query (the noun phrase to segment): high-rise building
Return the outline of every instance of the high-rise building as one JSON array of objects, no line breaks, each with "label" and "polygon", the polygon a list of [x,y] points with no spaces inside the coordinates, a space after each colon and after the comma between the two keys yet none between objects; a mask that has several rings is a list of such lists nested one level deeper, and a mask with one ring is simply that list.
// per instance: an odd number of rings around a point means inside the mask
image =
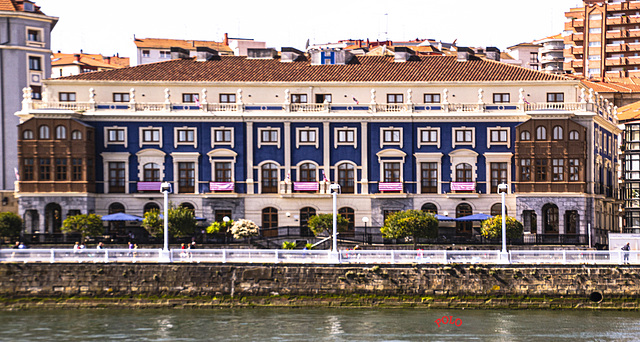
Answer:
[{"label": "high-rise building", "polygon": [[564,51],[565,60],[564,69],[577,75],[589,78],[620,77],[640,76],[640,1],[619,0],[615,1],[604,1],[584,0],[583,7],[574,8],[564,14],[568,20],[565,24]]},{"label": "high-rise building", "polygon": [[16,127],[20,122],[14,114],[21,106],[23,95],[22,88],[29,86],[32,90],[32,95],[35,100],[41,99],[42,89],[42,80],[51,74],[51,68],[50,33],[57,22],[58,18],[45,15],[34,2],[24,0],[0,0],[0,57],[0,194],[3,206],[0,211],[11,210],[6,206],[11,206],[13,202],[13,192],[16,175],[14,171],[18,168],[17,147],[17,131]]}]

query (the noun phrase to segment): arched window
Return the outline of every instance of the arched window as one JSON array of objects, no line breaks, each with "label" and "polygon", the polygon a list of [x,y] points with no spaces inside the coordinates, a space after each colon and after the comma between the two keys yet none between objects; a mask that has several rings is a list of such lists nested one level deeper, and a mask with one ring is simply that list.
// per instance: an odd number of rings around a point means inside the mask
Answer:
[{"label": "arched window", "polygon": [[[262,229],[273,229],[278,227],[278,209],[271,207],[267,207],[262,210]],[[268,233],[263,231],[263,236],[269,236],[267,237],[277,236],[277,230]],[[275,234],[271,233],[275,232]]]},{"label": "arched window", "polygon": [[299,175],[299,181],[302,182],[315,182],[317,181],[316,172],[316,167],[314,164],[310,163],[305,163],[301,165],[300,164]]},{"label": "arched window", "polygon": [[573,130],[569,132],[569,140],[576,141],[580,139],[580,135],[578,131],[574,130]]},{"label": "arched window", "polygon": [[159,205],[153,202],[149,202],[144,205],[143,212],[146,213],[152,210],[158,210],[159,212],[160,208]]},{"label": "arched window", "polygon": [[44,125],[43,125],[39,127],[39,139],[50,139],[50,130],[48,126]]},{"label": "arched window", "polygon": [[553,140],[563,140],[563,128],[560,126],[554,126],[553,129]]},{"label": "arched window", "polygon": [[341,193],[355,193],[355,167],[351,164],[347,163],[343,163],[338,166],[338,182],[341,187]]},{"label": "arched window", "polygon": [[34,138],[34,136],[33,131],[29,130],[24,130],[23,133],[23,139],[26,140],[33,140]]},{"label": "arched window", "polygon": [[73,130],[71,136],[72,140],[81,140],[82,138],[82,132],[77,130]]},{"label": "arched window", "polygon": [[316,215],[316,210],[313,208],[309,207],[305,207],[300,210],[300,232],[301,236],[312,236],[312,234],[309,228],[308,227],[308,221],[311,217]]},{"label": "arched window", "polygon": [[578,230],[578,214],[577,210],[569,210],[565,212],[565,234],[576,234]]},{"label": "arched window", "polygon": [[[126,234],[126,223],[122,221],[110,221],[108,228],[108,234],[122,235]],[[110,204],[108,208],[108,213],[111,214],[121,213],[125,213],[125,209],[124,205],[118,202],[113,202],[115,203]]]},{"label": "arched window", "polygon": [[523,141],[530,141],[531,139],[531,135],[529,131],[522,131],[520,136],[520,140]]},{"label": "arched window", "polygon": [[262,166],[261,171],[261,175],[262,193],[278,193],[278,180],[279,182],[278,173],[278,166],[273,163],[267,163]]},{"label": "arched window", "polygon": [[60,125],[56,127],[56,139],[66,139],[66,127]]},{"label": "arched window", "polygon": [[538,126],[536,129],[536,140],[545,140],[547,139],[546,134],[546,128],[543,126]]},{"label": "arched window", "polygon": [[108,213],[111,214],[119,213],[123,213],[125,212],[125,208],[124,205],[118,202],[113,202],[115,203],[110,204],[108,209]]},{"label": "arched window", "polygon": [[[472,232],[472,228],[473,222],[471,221],[456,221],[456,231],[457,235],[471,236]],[[456,218],[472,215],[472,208],[469,204],[465,203],[460,203],[456,208]]]},{"label": "arched window", "polygon": [[469,164],[465,163],[461,163],[457,165],[456,166],[456,182],[471,182],[473,181],[472,176],[472,166]]},{"label": "arched window", "polygon": [[184,208],[192,212],[195,218],[195,208],[193,204],[186,202],[184,202],[180,204],[180,207]]},{"label": "arched window", "polygon": [[157,182],[161,181],[160,174],[160,167],[158,164],[154,163],[148,163],[143,166],[144,177],[144,181],[149,182]]},{"label": "arched window", "polygon": [[542,210],[543,214],[543,228],[545,234],[559,234],[559,222],[558,207],[554,204],[549,203],[544,205]]},{"label": "arched window", "polygon": [[432,203],[426,203],[422,206],[421,210],[427,212],[427,213],[431,213],[435,215],[438,213],[438,210],[436,205]]},{"label": "arched window", "polygon": [[349,221],[348,225],[347,226],[347,230],[352,233],[355,229],[355,213],[353,209],[349,207],[343,207],[339,209],[338,210],[338,214],[342,216]]},{"label": "arched window", "polygon": [[[491,208],[490,215],[493,216],[502,215],[502,207],[501,203],[494,203]],[[505,205],[505,213],[509,212],[508,211],[508,209]]]},{"label": "arched window", "polygon": [[62,210],[60,205],[56,203],[48,203],[45,207],[45,233],[61,233],[62,220],[61,217]]}]

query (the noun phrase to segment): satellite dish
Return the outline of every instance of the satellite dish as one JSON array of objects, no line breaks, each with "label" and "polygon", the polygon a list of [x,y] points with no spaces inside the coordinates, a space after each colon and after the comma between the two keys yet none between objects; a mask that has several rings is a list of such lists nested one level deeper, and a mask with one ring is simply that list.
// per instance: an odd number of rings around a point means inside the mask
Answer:
[{"label": "satellite dish", "polygon": [[306,50],[308,49],[310,44],[310,40],[308,39],[307,39],[305,47],[305,51]]}]

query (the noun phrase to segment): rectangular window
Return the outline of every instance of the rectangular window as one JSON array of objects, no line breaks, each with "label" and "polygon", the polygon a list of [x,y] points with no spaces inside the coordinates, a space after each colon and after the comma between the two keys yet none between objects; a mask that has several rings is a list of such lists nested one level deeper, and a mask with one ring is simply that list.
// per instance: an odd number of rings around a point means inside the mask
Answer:
[{"label": "rectangular window", "polygon": [[501,163],[491,163],[491,193],[498,193],[498,184],[507,184],[507,179],[508,163],[503,162]]},{"label": "rectangular window", "polygon": [[30,85],[30,86],[32,90],[32,99],[35,100],[41,100],[42,98],[42,86],[40,86]]},{"label": "rectangular window", "polygon": [[597,28],[590,28],[589,31],[590,34],[598,34],[602,32],[602,29],[599,27],[595,27]]},{"label": "rectangular window", "polygon": [[510,103],[510,94],[508,93],[494,93],[493,96],[493,103]]},{"label": "rectangular window", "polygon": [[32,158],[25,158],[23,161],[23,169],[22,180],[25,181],[33,181],[34,179],[34,159]]},{"label": "rectangular window", "polygon": [[438,141],[438,130],[434,129],[424,129],[426,130],[421,130],[420,139],[421,139],[421,143],[437,143]]},{"label": "rectangular window", "polygon": [[63,92],[59,93],[59,101],[62,102],[75,102],[76,100],[76,93],[74,92]]},{"label": "rectangular window", "polygon": [[109,193],[125,193],[125,162],[109,162],[108,166],[109,170]]},{"label": "rectangular window", "polygon": [[403,94],[387,94],[387,103],[392,104],[402,104],[403,102]]},{"label": "rectangular window", "polygon": [[383,169],[384,175],[384,182],[400,182],[400,163],[398,162],[385,162],[384,164],[383,162],[384,171]]},{"label": "rectangular window", "polygon": [[601,60],[601,56],[599,55],[589,55],[588,58],[588,60]]},{"label": "rectangular window", "polygon": [[160,131],[156,129],[144,129],[142,130],[143,136],[143,142],[148,143],[155,143],[160,142]]},{"label": "rectangular window", "polygon": [[552,103],[560,103],[564,102],[564,93],[547,93],[547,102]]},{"label": "rectangular window", "polygon": [[149,57],[150,55],[150,50],[142,50],[142,57]]},{"label": "rectangular window", "polygon": [[191,162],[178,162],[179,193],[193,193],[195,189],[195,163]]},{"label": "rectangular window", "polygon": [[291,103],[307,103],[307,95],[305,94],[291,94]]},{"label": "rectangular window", "polygon": [[491,130],[491,134],[490,141],[493,143],[504,143],[508,142],[508,131],[506,130]]},{"label": "rectangular window", "polygon": [[456,143],[472,143],[473,141],[473,131],[471,130],[466,130],[460,129],[462,130],[457,130],[455,131],[456,135],[455,139]]},{"label": "rectangular window", "polygon": [[40,42],[41,41],[40,36],[40,31],[38,30],[29,29],[27,32],[27,37],[28,41],[36,42]]},{"label": "rectangular window", "polygon": [[601,42],[599,41],[592,41],[590,42],[589,42],[588,46],[591,47],[601,47]]},{"label": "rectangular window", "polygon": [[130,94],[128,93],[113,93],[113,102],[129,102],[130,100]]},{"label": "rectangular window", "polygon": [[579,159],[569,159],[569,181],[580,181],[579,172],[580,168],[580,164]]},{"label": "rectangular window", "polygon": [[39,173],[39,180],[42,181],[50,181],[51,179],[51,168],[50,170],[51,164],[51,160],[49,159],[43,158],[39,158],[39,168],[40,166]]},{"label": "rectangular window", "polygon": [[355,131],[353,130],[347,129],[337,130],[338,139],[338,143],[354,143],[355,141]]},{"label": "rectangular window", "polygon": [[327,102],[327,103],[331,103],[332,101],[332,95],[330,94],[317,94],[315,95],[316,103],[321,104]]},{"label": "rectangular window", "polygon": [[520,181],[524,182],[527,181],[531,181],[531,160],[529,159],[521,159],[520,162],[520,174],[521,176]]},{"label": "rectangular window", "polygon": [[400,130],[384,130],[384,134],[383,141],[385,143],[399,143],[401,138],[401,134]]},{"label": "rectangular window", "polygon": [[219,97],[220,103],[236,103],[236,94],[220,94]]},{"label": "rectangular window", "polygon": [[191,129],[181,129],[177,131],[178,133],[178,142],[183,143],[193,143],[195,138],[195,131]]},{"label": "rectangular window", "polygon": [[230,182],[232,181],[231,172],[231,162],[216,162],[215,165],[215,181],[218,182]]},{"label": "rectangular window", "polygon": [[564,181],[564,160],[562,159],[552,159],[553,173],[553,181]]},{"label": "rectangular window", "polygon": [[589,75],[599,75],[601,73],[601,69],[599,68],[592,68],[590,69],[589,70]]},{"label": "rectangular window", "polygon": [[33,56],[29,56],[29,70],[37,71],[41,71],[42,69],[42,61],[41,57]]},{"label": "rectangular window", "polygon": [[440,94],[424,94],[424,103],[440,103]]},{"label": "rectangular window", "polygon": [[79,181],[83,180],[82,173],[83,163],[81,158],[73,158],[72,161],[72,181]]},{"label": "rectangular window", "polygon": [[547,180],[547,160],[545,159],[537,159],[535,160],[536,166],[535,164],[536,170],[536,181],[542,181],[546,182]]},{"label": "rectangular window", "polygon": [[421,193],[437,193],[438,171],[438,164],[434,162],[426,162],[421,164]]},{"label": "rectangular window", "polygon": [[214,129],[214,134],[215,142],[218,143],[231,143],[232,138],[231,131],[232,130],[226,129],[216,129],[215,131]]},{"label": "rectangular window", "polygon": [[264,143],[277,143],[278,141],[278,131],[276,130],[262,130],[261,138],[261,142]]},{"label": "rectangular window", "polygon": [[182,96],[182,102],[185,103],[195,103],[199,98],[199,94],[195,93],[183,93]]},{"label": "rectangular window", "polygon": [[123,129],[110,129],[107,131],[108,135],[108,142],[125,142],[125,130]]},{"label": "rectangular window", "polygon": [[161,51],[159,52],[160,58],[166,59],[164,58],[169,59],[171,58],[171,54],[170,51]]},{"label": "rectangular window", "polygon": [[316,130],[299,130],[299,142],[302,143],[315,143],[316,141]]},{"label": "rectangular window", "polygon": [[538,63],[539,61],[538,57],[538,53],[537,52],[534,52],[530,53],[530,63]]},{"label": "rectangular window", "polygon": [[66,181],[67,179],[67,160],[63,158],[57,158],[55,159],[56,167],[56,181]]}]

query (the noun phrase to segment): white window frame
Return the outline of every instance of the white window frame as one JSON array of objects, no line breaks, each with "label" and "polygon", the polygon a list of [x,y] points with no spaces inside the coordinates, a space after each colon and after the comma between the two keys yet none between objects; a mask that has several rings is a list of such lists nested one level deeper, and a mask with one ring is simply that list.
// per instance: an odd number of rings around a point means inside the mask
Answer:
[{"label": "white window frame", "polygon": [[[391,126],[389,127],[381,127],[379,132],[380,142],[380,148],[382,148],[385,146],[398,146],[403,149],[403,128],[401,127],[397,127]],[[400,138],[398,142],[385,142],[384,139],[384,134],[388,131],[399,131],[399,136]]]},{"label": "white window frame", "polygon": [[[422,147],[423,146],[437,146],[437,148],[441,148],[441,131],[440,127],[434,127],[426,126],[428,127],[418,128],[418,139],[417,144],[418,148]],[[434,142],[424,142],[422,139],[422,134],[426,131],[436,131],[436,141]]]},{"label": "white window frame", "polygon": [[[235,143],[235,139],[234,134],[235,132],[233,127],[221,126],[217,127],[211,127],[211,148],[215,148],[217,146],[229,146],[234,149]],[[229,142],[217,142],[216,140],[215,131],[217,130],[221,130],[230,131],[231,139]]]},{"label": "white window frame", "polygon": [[[319,128],[317,127],[312,127],[307,126],[303,127],[296,127],[295,131],[296,137],[296,148],[300,148],[298,147],[302,145],[315,146],[317,150],[319,147]],[[300,135],[301,131],[313,131],[315,134],[315,141],[313,142],[304,142],[300,141]]]},{"label": "white window frame", "polygon": [[477,160],[478,154],[474,151],[467,149],[459,149],[449,153],[450,163],[450,176],[451,182],[456,182],[456,167],[460,164],[464,163],[468,164],[472,166],[472,182],[477,183]]},{"label": "white window frame", "polygon": [[[195,127],[181,126],[183,127],[175,127],[174,130],[174,148],[177,148],[177,146],[182,145],[189,145],[195,147],[193,148],[197,148],[198,137],[197,134],[197,128]],[[193,131],[194,138],[194,142],[180,142],[179,139],[179,132],[182,131]]]},{"label": "white window frame", "polygon": [[195,172],[194,177],[194,193],[199,193],[199,165],[198,161],[201,153],[195,152],[174,152],[170,154],[172,158],[173,162],[173,176],[175,193],[180,193],[179,184],[179,162],[189,162],[194,163]]},{"label": "white window frame", "polygon": [[509,152],[500,153],[492,152],[484,153],[485,161],[486,179],[486,189],[487,193],[491,193],[491,163],[507,163],[507,179],[508,189],[507,193],[511,193],[512,171],[512,161],[513,153]]},{"label": "white window frame", "polygon": [[[110,126],[108,127],[104,127],[104,145],[105,149],[109,145],[123,145],[126,149],[128,146],[128,129],[127,127],[117,126]],[[125,138],[123,142],[115,141],[109,141],[109,131],[114,129],[119,130],[124,130],[124,138]]]},{"label": "white window frame", "polygon": [[236,182],[235,175],[235,166],[237,155],[237,153],[229,149],[219,148],[220,149],[215,149],[207,153],[211,167],[210,182],[215,182],[215,163],[222,162],[227,162],[231,163],[231,181],[235,183]]},{"label": "white window frame", "polygon": [[325,169],[321,169],[319,164],[316,162],[312,160],[304,160],[300,162],[295,166],[291,168],[296,171],[296,182],[301,182],[300,177],[300,169],[301,165],[309,163],[315,165],[316,169],[316,178],[315,182],[319,182],[323,180],[322,177],[322,171]]},{"label": "white window frame", "polygon": [[[258,193],[262,195],[262,168],[265,164],[272,163],[276,165],[277,167],[278,180],[278,184],[283,181],[280,177],[281,175],[281,169],[282,171],[283,167],[281,164],[274,160],[265,160],[258,164],[258,165],[253,169],[258,171]],[[281,190],[279,186],[278,192],[275,194],[279,194]],[[291,178],[290,181],[292,181]],[[286,180],[286,175],[285,178]]]},{"label": "white window frame", "polygon": [[414,156],[416,160],[417,188],[417,193],[421,194],[422,169],[421,166],[422,163],[437,163],[437,194],[441,194],[442,172],[442,153],[436,152],[438,153],[415,153]]},{"label": "white window frame", "polygon": [[[338,183],[339,167],[343,164],[349,164],[353,166],[354,172],[354,193],[352,194],[358,194],[358,184],[360,183],[358,180],[358,173],[361,168],[354,162],[350,160],[341,160],[336,163],[334,167],[332,167],[333,171],[333,179],[334,183]],[[329,181],[331,181],[331,178],[329,178]]]},{"label": "white window frame", "polygon": [[[476,136],[475,127],[469,127],[464,126],[460,127],[456,127],[452,128],[452,148],[454,148],[459,145],[465,146],[469,146],[470,144],[474,149],[476,146]],[[470,130],[472,134],[472,137],[471,142],[458,142],[456,141],[457,137],[457,132],[460,131],[468,131],[466,130]]]},{"label": "white window frame", "polygon": [[144,165],[150,163],[154,163],[160,166],[160,180],[162,181],[166,180],[165,171],[165,159],[166,153],[162,151],[157,149],[153,149],[149,148],[149,149],[140,150],[136,155],[138,159],[138,182],[144,182]]},{"label": "white window frame", "polygon": [[400,171],[400,182],[404,184],[404,166],[406,154],[403,151],[395,149],[386,149],[376,153],[378,158],[379,168],[379,182],[384,182],[384,163],[393,163],[398,162],[401,164]]},{"label": "white window frame", "polygon": [[103,152],[99,155],[101,155],[103,163],[103,171],[104,189],[104,193],[109,193],[109,162],[125,162],[125,193],[130,193],[129,188],[129,158],[131,154],[128,152]]},{"label": "white window frame", "polygon": [[[353,146],[356,150],[358,145],[357,128],[355,127],[349,127],[343,126],[345,127],[335,127],[334,130],[334,148],[337,148],[339,146]],[[352,132],[354,138],[353,142],[340,142],[339,139],[339,134],[342,132],[346,132],[348,135],[348,132]]]},{"label": "white window frame", "polygon": [[[496,126],[498,127],[487,127],[487,148],[489,148],[492,146],[497,145],[502,146],[506,146],[510,148],[510,129],[507,127]],[[506,133],[506,142],[500,142],[502,141],[494,142],[491,141],[493,131],[505,131]]]},{"label": "white window frame", "polygon": [[[163,131],[161,127],[158,127],[148,126],[146,127],[139,127],[139,147],[141,147],[146,145],[159,146],[161,149],[163,146]],[[144,141],[144,132],[148,130],[157,131],[158,131],[159,139],[159,141],[155,142],[154,141],[148,142]]]},{"label": "white window frame", "polygon": [[[257,129],[258,133],[258,142],[257,147],[260,148],[263,146],[277,146],[278,150],[279,149],[281,148],[281,131],[280,127],[274,127],[269,126],[265,127],[260,127]],[[277,141],[275,142],[263,142],[262,139],[262,132],[267,130],[269,131],[274,130],[277,132]]]},{"label": "white window frame", "polygon": [[[27,46],[44,47],[46,46],[45,37],[43,28],[29,26],[25,26],[25,38],[26,44]],[[29,32],[30,30],[34,31],[38,31],[38,35],[40,39],[36,41],[30,40],[29,39]]]}]

